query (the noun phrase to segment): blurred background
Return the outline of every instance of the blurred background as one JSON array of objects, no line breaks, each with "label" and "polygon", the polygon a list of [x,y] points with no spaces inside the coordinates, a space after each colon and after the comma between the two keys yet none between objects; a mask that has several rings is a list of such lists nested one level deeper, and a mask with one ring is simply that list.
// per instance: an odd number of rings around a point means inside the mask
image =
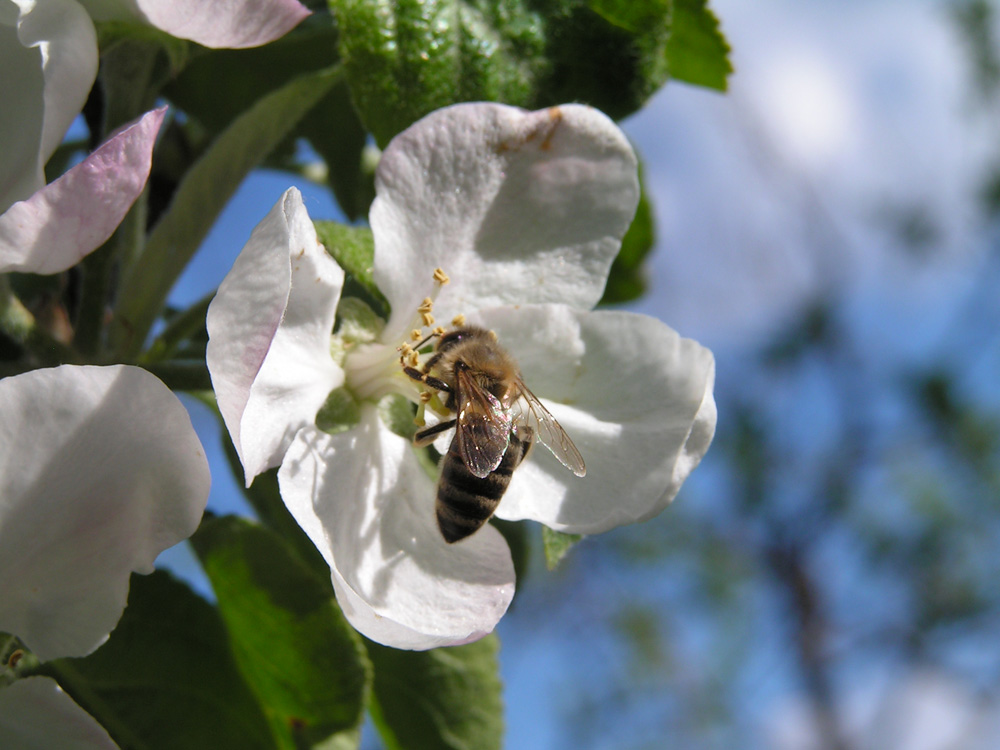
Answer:
[{"label": "blurred background", "polygon": [[[726,96],[672,83],[623,125],[642,157],[659,240],[646,265],[647,292],[630,309],[655,316],[715,351],[719,427],[714,445],[669,510],[651,522],[582,541],[554,573],[544,570],[539,549],[499,630],[510,749],[709,748],[982,750],[1000,747],[1000,299],[1000,60],[997,7],[987,0],[713,1],[737,68]],[[199,253],[173,298],[191,304],[218,284],[254,225],[289,184],[288,176],[260,172],[247,181],[208,240],[217,249]],[[214,466],[223,465],[218,425],[195,401],[188,401]],[[219,511],[242,502],[235,481],[216,472],[212,504]],[[301,183],[313,217],[338,218],[327,191]],[[185,568],[180,549],[166,561]],[[368,730],[363,747],[379,747]]]}]

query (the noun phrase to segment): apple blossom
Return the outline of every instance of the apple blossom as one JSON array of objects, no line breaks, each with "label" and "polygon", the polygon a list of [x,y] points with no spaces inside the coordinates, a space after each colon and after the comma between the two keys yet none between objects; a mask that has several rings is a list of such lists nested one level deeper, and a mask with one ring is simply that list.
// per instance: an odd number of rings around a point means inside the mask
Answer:
[{"label": "apple blossom", "polygon": [[0,80],[0,93],[5,103],[0,113],[0,199],[0,270],[53,273],[69,268],[108,239],[144,187],[150,170],[152,148],[166,110],[153,110],[113,134],[102,146],[49,185],[45,185],[44,166],[85,102],[97,73],[96,37],[92,21],[74,0],[0,0],[0,62],[5,74]]},{"label": "apple blossom", "polygon": [[[0,631],[15,635],[41,660],[88,654],[105,641],[125,609],[131,572],[151,573],[156,555],[195,532],[206,504],[210,482],[206,457],[182,404],[154,375],[133,366],[83,367],[66,365],[0,379],[0,602]],[[0,688],[0,747],[114,748],[106,733],[48,678],[28,678]]]},{"label": "apple blossom", "polygon": [[[282,500],[328,562],[338,600],[350,622],[370,639],[401,648],[421,649],[473,640],[491,631],[511,601],[515,578],[509,551],[499,531],[488,525],[458,544],[447,545],[434,523],[434,484],[408,440],[394,433],[380,411],[386,396],[402,396],[418,404],[420,386],[401,371],[400,349],[415,328],[433,325],[428,310],[444,324],[459,315],[492,329],[520,363],[524,380],[569,433],[587,461],[587,476],[579,479],[539,448],[518,468],[495,515],[508,519],[532,519],[564,532],[594,533],[653,516],[666,506],[707,449],[715,429],[712,353],[650,317],[615,311],[593,312],[639,198],[636,158],[623,134],[606,116],[585,106],[569,105],[533,113],[497,104],[464,104],[434,112],[395,138],[381,157],[370,218],[375,244],[373,279],[392,307],[383,329],[366,336],[343,325],[330,339],[344,275],[320,245],[297,190],[290,189],[255,230],[209,309],[207,359],[219,405],[250,482],[261,470],[278,465]],[[330,435],[316,426],[317,414],[330,392],[341,387],[359,406],[357,423]]]}]

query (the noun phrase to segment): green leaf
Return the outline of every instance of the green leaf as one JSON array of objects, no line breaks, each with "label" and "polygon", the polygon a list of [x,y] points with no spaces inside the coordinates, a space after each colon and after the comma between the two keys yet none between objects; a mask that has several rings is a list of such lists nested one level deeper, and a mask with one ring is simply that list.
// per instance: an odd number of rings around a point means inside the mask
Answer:
[{"label": "green leaf", "polygon": [[389,311],[389,305],[373,280],[374,240],[371,230],[367,227],[354,227],[331,221],[314,221],[318,237],[331,255],[350,277],[344,291],[345,296],[352,294],[350,280],[356,282],[365,293],[366,302],[372,302],[370,306],[387,318]]},{"label": "green leaf", "polygon": [[280,747],[291,750],[318,745],[343,732],[355,733],[361,723],[370,680],[370,667],[361,639],[345,620],[329,590],[328,582],[320,580],[274,533],[234,516],[205,521],[191,541],[217,596],[219,611],[226,625],[237,664],[264,708]]},{"label": "green leaf", "polygon": [[641,191],[640,199],[635,217],[623,239],[621,248],[611,267],[605,290],[599,304],[604,305],[625,303],[636,299],[646,292],[647,284],[644,272],[644,263],[655,244],[655,216],[643,175],[643,170],[641,164],[639,172]]},{"label": "green leaf", "polygon": [[140,350],[175,281],[199,247],[219,213],[245,177],[292,129],[317,102],[340,78],[339,70],[334,68],[300,77],[265,96],[231,123],[187,173],[178,187],[171,204],[152,231],[144,253],[128,271],[117,306],[113,333],[116,346],[120,354],[130,357]]},{"label": "green leaf", "polygon": [[127,609],[107,643],[85,658],[55,660],[41,669],[56,678],[77,703],[95,717],[123,750],[176,750],[180,748],[240,748],[244,750],[269,750],[276,747],[268,722],[232,657],[223,624],[212,606],[166,573],[159,570],[148,576],[132,575]]},{"label": "green leaf", "polygon": [[587,102],[618,119],[638,109],[667,78],[666,44],[670,34],[666,0],[662,0],[640,15],[642,22],[626,28],[615,17],[615,4],[606,0],[556,0],[543,4],[526,0],[330,0],[341,31],[341,51],[354,103],[364,123],[382,147],[397,133],[431,111],[459,101],[487,100],[535,108],[571,101]]},{"label": "green leaf", "polygon": [[498,750],[502,745],[503,723],[502,687],[498,672],[499,641],[494,634],[473,643],[421,652],[397,650],[366,641],[375,670],[372,716],[383,740],[389,750]]},{"label": "green leaf", "polygon": [[667,56],[670,74],[674,79],[723,91],[728,89],[727,78],[733,71],[729,58],[730,47],[719,27],[718,19],[707,6],[707,0],[673,0],[674,8],[671,34],[667,50]]},{"label": "green leaf", "polygon": [[583,535],[577,534],[569,534],[561,532],[542,526],[542,533],[547,568],[551,571],[555,569],[573,546],[583,539]]}]

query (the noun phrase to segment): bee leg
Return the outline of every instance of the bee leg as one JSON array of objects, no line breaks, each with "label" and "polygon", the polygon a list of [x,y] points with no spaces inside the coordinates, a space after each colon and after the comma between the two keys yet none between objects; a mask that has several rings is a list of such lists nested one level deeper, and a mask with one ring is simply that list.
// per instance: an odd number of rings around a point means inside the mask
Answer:
[{"label": "bee leg", "polygon": [[413,442],[417,447],[422,447],[430,444],[440,434],[454,427],[456,423],[456,419],[451,419],[417,431],[414,435]]},{"label": "bee leg", "polygon": [[412,367],[404,366],[403,371],[406,375],[412,379],[423,383],[437,390],[450,394],[453,390],[448,384],[438,378],[431,376]]}]

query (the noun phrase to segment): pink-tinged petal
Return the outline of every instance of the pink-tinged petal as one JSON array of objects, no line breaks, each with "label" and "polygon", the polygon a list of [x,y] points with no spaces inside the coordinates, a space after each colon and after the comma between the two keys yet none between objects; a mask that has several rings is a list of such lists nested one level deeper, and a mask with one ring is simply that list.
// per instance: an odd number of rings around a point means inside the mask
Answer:
[{"label": "pink-tinged petal", "polygon": [[501,342],[517,357],[526,384],[548,407],[577,446],[587,465],[587,475],[579,479],[564,467],[543,447],[536,445],[526,462],[518,468],[496,514],[503,519],[533,519],[561,531],[589,534],[648,519],[665,509],[708,448],[715,430],[714,359],[710,351],[651,317],[618,311],[584,312],[556,304],[482,311],[476,320],[496,330]]},{"label": "pink-tinged petal", "polygon": [[310,428],[297,435],[279,471],[281,493],[287,507],[329,563],[338,601],[350,623],[368,638],[396,648],[423,649],[472,641],[491,632],[510,604],[514,589],[514,571],[509,550],[501,535],[489,525],[457,545],[446,544],[437,527],[434,512],[434,485],[420,465],[408,441],[390,432],[379,419],[373,407],[367,407],[357,428],[332,436]]},{"label": "pink-tinged petal", "polygon": [[610,265],[636,210],[639,194],[636,157],[624,134],[602,113],[586,106],[570,104],[532,113],[496,103],[458,104],[430,114],[393,139],[382,156],[376,175],[377,196],[369,216],[375,239],[375,281],[392,304],[393,316],[388,332],[404,331],[423,297],[429,293],[433,268],[442,267],[452,279],[437,299],[435,313],[444,322],[456,314],[504,304],[558,302],[590,309],[602,295]]},{"label": "pink-tinged petal", "polygon": [[330,357],[330,338],[345,274],[319,242],[298,190],[291,187],[254,230],[208,309],[207,324],[209,336],[207,362],[221,413],[243,464],[247,487],[258,473],[278,465],[295,432],[311,422],[331,391],[343,383],[344,373]]},{"label": "pink-tinged petal", "polygon": [[83,107],[97,73],[98,57],[96,34],[90,17],[75,0],[17,0],[0,4],[0,99],[0,144],[0,213],[19,200],[25,199],[45,185],[43,166],[61,141],[68,127]]},{"label": "pink-tinged petal", "polygon": [[0,747],[11,750],[117,750],[117,746],[104,729],[63,691],[55,681],[47,677],[32,677],[16,681],[0,691]]},{"label": "pink-tinged petal", "polygon": [[139,368],[120,365],[105,367],[68,366],[39,370],[0,380],[0,602],[0,631],[17,634],[41,659],[86,655],[102,643],[116,624],[125,606],[131,572],[149,573],[158,553],[193,534],[206,504],[210,482],[207,461],[184,406],[156,377]]},{"label": "pink-tinged petal", "polygon": [[0,216],[0,271],[16,271],[50,274],[66,270],[101,245],[109,238],[144,188],[151,167],[152,149],[166,110],[162,108],[149,112],[118,131],[82,162],[24,201],[17,202]]},{"label": "pink-tinged petal", "polygon": [[217,48],[242,48],[259,46],[283,36],[311,13],[296,0],[217,0],[213,3],[202,0],[80,0],[96,20],[116,20],[139,19],[176,37],[191,40],[208,47]]}]

